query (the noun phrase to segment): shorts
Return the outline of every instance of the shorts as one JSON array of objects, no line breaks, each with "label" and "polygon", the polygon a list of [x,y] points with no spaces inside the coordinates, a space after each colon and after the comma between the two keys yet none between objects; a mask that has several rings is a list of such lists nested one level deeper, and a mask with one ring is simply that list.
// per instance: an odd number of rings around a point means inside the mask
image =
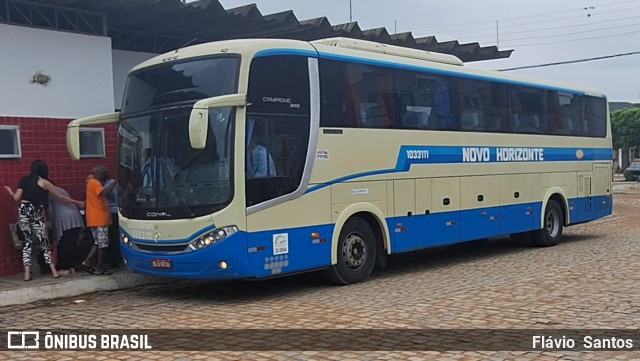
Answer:
[{"label": "shorts", "polygon": [[108,248],[109,245],[108,226],[99,226],[97,227],[90,227],[94,240],[94,244],[99,248],[101,249]]}]

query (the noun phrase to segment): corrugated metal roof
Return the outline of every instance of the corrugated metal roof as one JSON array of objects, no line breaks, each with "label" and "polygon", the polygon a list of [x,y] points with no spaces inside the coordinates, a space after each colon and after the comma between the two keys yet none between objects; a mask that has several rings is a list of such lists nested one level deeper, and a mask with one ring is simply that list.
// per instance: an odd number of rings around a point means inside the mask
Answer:
[{"label": "corrugated metal roof", "polygon": [[158,53],[166,52],[182,46],[213,41],[242,38],[279,38],[305,40],[312,40],[335,37],[346,37],[359,39],[453,55],[466,62],[503,58],[508,58],[513,50],[500,50],[495,46],[482,47],[477,42],[461,44],[457,41],[440,42],[433,36],[415,38],[411,32],[391,34],[385,28],[361,29],[357,22],[332,25],[326,17],[304,20],[299,20],[292,11],[263,15],[255,4],[225,10],[218,0],[200,0],[186,4],[178,0],[39,0],[39,4],[50,5],[105,14],[107,23],[106,31],[113,41],[113,47],[117,49]]}]

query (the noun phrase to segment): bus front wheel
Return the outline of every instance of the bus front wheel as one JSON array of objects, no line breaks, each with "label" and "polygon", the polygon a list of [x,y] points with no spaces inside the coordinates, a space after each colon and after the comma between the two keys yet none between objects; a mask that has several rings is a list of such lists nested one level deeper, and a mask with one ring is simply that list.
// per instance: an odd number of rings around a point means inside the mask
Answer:
[{"label": "bus front wheel", "polygon": [[531,233],[531,240],[535,246],[544,247],[554,246],[558,244],[562,236],[563,228],[563,211],[559,204],[553,200],[549,200],[545,209],[544,218],[544,224],[542,229],[535,231]]},{"label": "bus front wheel", "polygon": [[345,223],[340,233],[337,250],[337,263],[326,270],[326,274],[331,281],[337,284],[346,285],[365,281],[371,273],[374,267],[376,260],[376,245],[374,232],[370,226],[364,219],[357,217],[353,217]]}]

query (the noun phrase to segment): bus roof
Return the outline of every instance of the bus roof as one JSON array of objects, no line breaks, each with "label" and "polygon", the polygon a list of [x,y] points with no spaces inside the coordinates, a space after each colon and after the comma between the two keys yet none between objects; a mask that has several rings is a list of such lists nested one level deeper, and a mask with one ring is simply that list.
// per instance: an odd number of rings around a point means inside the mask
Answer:
[{"label": "bus roof", "polygon": [[390,45],[376,42],[347,38],[339,37],[337,38],[330,38],[317,40],[310,43],[315,44],[320,44],[357,50],[398,56],[408,58],[424,60],[428,61],[453,65],[463,66],[464,64],[460,59],[454,56],[450,55],[409,48]]},{"label": "bus roof", "polygon": [[461,60],[454,56],[357,39],[345,38],[328,38],[310,42],[297,40],[283,39],[240,39],[200,44],[179,49],[154,57],[135,66],[131,71],[135,71],[144,68],[166,62],[189,58],[218,54],[237,54],[244,56],[253,57],[257,54],[300,54],[315,57],[338,59],[369,63],[373,65],[391,66],[400,68],[421,69],[447,75],[451,75],[510,84],[518,84],[574,93],[580,93],[600,97],[605,97],[602,93],[594,89],[508,74],[493,70],[487,70],[467,67]]}]

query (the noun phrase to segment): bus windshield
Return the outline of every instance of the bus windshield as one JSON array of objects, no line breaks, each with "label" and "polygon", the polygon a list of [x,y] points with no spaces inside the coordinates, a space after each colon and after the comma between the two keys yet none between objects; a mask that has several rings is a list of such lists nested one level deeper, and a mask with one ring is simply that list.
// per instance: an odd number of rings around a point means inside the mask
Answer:
[{"label": "bus windshield", "polygon": [[120,210],[125,217],[136,219],[172,219],[191,218],[212,213],[224,207],[231,201],[233,188],[231,182],[232,146],[235,113],[232,108],[211,109],[206,147],[202,149],[191,149],[188,131],[189,117],[193,104],[200,99],[235,93],[237,88],[239,57],[205,57],[183,62],[166,63],[131,73],[126,85],[119,129],[119,156]]},{"label": "bus windshield", "polygon": [[181,104],[192,104],[196,101],[206,98],[235,93],[237,89],[238,73],[241,58],[228,56],[224,57],[218,56],[180,62],[165,63],[133,72],[129,75],[125,88],[121,114],[123,115]]},{"label": "bus windshield", "polygon": [[186,106],[123,119],[120,123],[119,130],[120,167],[119,172],[121,189],[120,210],[125,217],[136,219],[170,219],[189,218],[209,214],[226,206],[232,199],[231,165],[232,161],[232,143],[234,127],[234,111],[230,108],[220,108],[211,113],[206,147],[202,149],[193,149],[190,145],[188,131],[188,121],[191,108]]}]

